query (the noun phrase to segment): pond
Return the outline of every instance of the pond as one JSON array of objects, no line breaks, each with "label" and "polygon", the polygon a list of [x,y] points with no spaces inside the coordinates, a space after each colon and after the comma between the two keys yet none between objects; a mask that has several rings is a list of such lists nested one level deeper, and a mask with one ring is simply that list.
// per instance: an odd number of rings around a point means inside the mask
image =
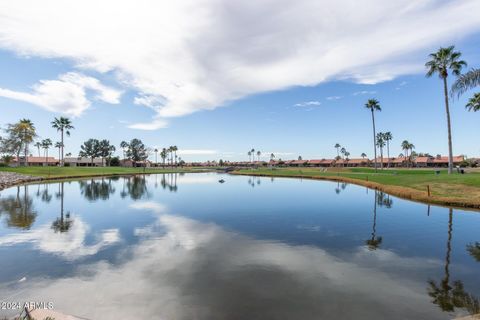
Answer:
[{"label": "pond", "polygon": [[[414,203],[359,186],[334,182],[279,178],[265,178],[208,173],[195,173],[87,179],[76,181],[34,184],[10,188],[0,192],[0,296],[2,301],[51,302],[55,310],[89,319],[201,319],[450,319],[479,312],[480,282],[480,213]],[[14,311],[0,310],[0,318],[13,315]]]}]

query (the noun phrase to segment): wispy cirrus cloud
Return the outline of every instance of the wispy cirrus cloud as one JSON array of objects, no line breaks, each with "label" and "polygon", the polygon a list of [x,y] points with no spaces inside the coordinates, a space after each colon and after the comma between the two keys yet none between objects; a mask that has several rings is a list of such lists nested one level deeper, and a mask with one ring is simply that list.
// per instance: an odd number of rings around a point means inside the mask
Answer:
[{"label": "wispy cirrus cloud", "polygon": [[[166,126],[167,118],[183,116],[201,110],[212,110],[234,100],[256,93],[284,89],[294,86],[310,86],[330,80],[340,79],[363,83],[376,83],[422,70],[425,55],[438,46],[480,30],[480,2],[476,0],[446,1],[442,0],[396,1],[369,0],[361,2],[351,0],[327,1],[277,1],[274,6],[267,0],[248,2],[221,0],[203,0],[167,1],[139,0],[134,2],[109,0],[99,1],[90,0],[74,1],[49,0],[48,4],[34,0],[3,1],[0,5],[0,48],[11,50],[21,55],[51,58],[66,58],[75,62],[75,68],[102,72],[111,71],[125,88],[137,91],[136,103],[153,109],[154,115],[151,123],[131,124],[131,128],[154,130]],[[16,94],[4,88],[3,95],[41,105],[49,110],[66,110],[72,114],[79,114],[89,106],[82,93],[64,88],[58,95],[73,96],[78,100],[77,107],[66,106],[64,100],[55,104],[21,92]]]},{"label": "wispy cirrus cloud", "polygon": [[378,93],[376,92],[378,91],[374,91],[362,90],[363,91],[358,91],[353,93],[354,96],[363,95],[370,95]]},{"label": "wispy cirrus cloud", "polygon": [[326,100],[333,101],[338,100],[342,98],[341,96],[330,96],[326,98]]},{"label": "wispy cirrus cloud", "polygon": [[314,100],[316,101],[307,101],[299,103],[294,104],[294,107],[313,107],[321,105],[321,103],[322,102]]}]

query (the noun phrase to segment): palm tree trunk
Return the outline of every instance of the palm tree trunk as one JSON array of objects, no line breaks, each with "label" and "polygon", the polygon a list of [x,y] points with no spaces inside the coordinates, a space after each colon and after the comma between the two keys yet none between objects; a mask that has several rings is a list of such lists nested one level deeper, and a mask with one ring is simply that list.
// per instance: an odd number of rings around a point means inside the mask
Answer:
[{"label": "palm tree trunk", "polygon": [[443,76],[443,83],[444,91],[445,103],[447,119],[448,135],[449,160],[448,161],[448,174],[451,174],[453,171],[453,158],[452,141],[451,128],[451,124],[449,106],[448,92],[447,83],[447,78]]},{"label": "palm tree trunk", "polygon": [[390,167],[390,163],[389,148],[389,140],[387,140],[387,153],[388,163],[387,167],[389,168]]},{"label": "palm tree trunk", "polygon": [[27,131],[25,128],[24,132],[25,146],[24,152],[25,154],[25,166],[28,166],[28,144],[26,140]]},{"label": "palm tree trunk", "polygon": [[376,142],[375,144],[376,136],[375,124],[374,111],[372,107],[371,111],[372,117],[373,131],[373,135],[374,153],[374,166],[376,172],[377,170],[377,159]]},{"label": "palm tree trunk", "polygon": [[60,164],[63,168],[64,164],[64,132],[62,128],[61,133],[61,155]]}]

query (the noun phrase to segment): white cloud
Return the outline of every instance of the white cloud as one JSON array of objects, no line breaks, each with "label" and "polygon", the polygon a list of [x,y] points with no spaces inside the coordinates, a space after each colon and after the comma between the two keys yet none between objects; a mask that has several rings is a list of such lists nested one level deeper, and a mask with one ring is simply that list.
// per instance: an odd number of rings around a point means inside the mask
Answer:
[{"label": "white cloud", "polygon": [[[90,0],[76,1],[49,0],[47,6],[44,1],[28,0],[4,1],[0,5],[0,48],[12,50],[21,55],[72,59],[78,68],[92,69],[101,72],[112,71],[123,85],[139,91],[135,103],[150,106],[157,114],[152,125],[138,124],[133,128],[154,130],[165,126],[159,119],[186,115],[199,110],[211,110],[228,102],[254,93],[285,89],[292,86],[310,86],[329,80],[348,79],[361,83],[375,83],[392,79],[397,76],[422,71],[426,54],[442,45],[448,45],[457,39],[480,30],[480,0],[445,1],[441,0],[397,1],[368,0],[360,2],[352,0],[326,1],[296,1],[278,0],[274,5],[268,0],[255,1],[201,0],[169,1],[139,0],[134,2],[109,0],[99,1]],[[31,97],[19,94],[25,100],[36,100]],[[82,94],[76,93],[74,97],[81,100]],[[81,101],[80,105],[84,109],[87,102]]]},{"label": "white cloud", "polygon": [[321,105],[321,102],[317,101],[308,101],[304,102],[298,103],[293,106],[297,107],[308,107],[317,106]]},{"label": "white cloud", "polygon": [[145,130],[148,131],[155,130],[168,127],[168,122],[162,119],[157,118],[150,122],[142,123],[137,123],[128,125],[127,127],[131,129]]},{"label": "white cloud", "polygon": [[327,100],[331,101],[338,100],[342,98],[341,96],[330,96],[326,98]]},{"label": "white cloud", "polygon": [[354,96],[363,95],[370,95],[378,93],[375,91],[370,91],[364,90],[362,91],[358,91],[353,93]]},{"label": "white cloud", "polygon": [[87,89],[95,93],[93,98],[105,102],[112,104],[118,104],[122,93],[115,89],[105,86],[97,79],[74,72],[70,72],[59,76],[59,80],[41,80],[32,87],[32,92],[23,92],[0,88],[0,96],[30,103],[41,107],[49,111],[61,113],[73,116],[78,116],[91,106],[91,102],[87,97]]}]

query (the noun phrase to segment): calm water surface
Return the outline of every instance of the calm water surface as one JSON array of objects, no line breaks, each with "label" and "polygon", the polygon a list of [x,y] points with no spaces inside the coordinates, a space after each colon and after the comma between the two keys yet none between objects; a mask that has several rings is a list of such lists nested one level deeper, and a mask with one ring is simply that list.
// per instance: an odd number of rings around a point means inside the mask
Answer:
[{"label": "calm water surface", "polygon": [[[403,200],[357,186],[339,183],[289,179],[253,178],[253,177],[208,174],[158,175],[39,184],[11,188],[0,192],[0,296],[2,301],[52,301],[56,310],[90,319],[303,319],[449,319],[479,312],[480,282],[480,213],[424,205]],[[8,316],[12,313],[1,309],[0,316]]]}]

